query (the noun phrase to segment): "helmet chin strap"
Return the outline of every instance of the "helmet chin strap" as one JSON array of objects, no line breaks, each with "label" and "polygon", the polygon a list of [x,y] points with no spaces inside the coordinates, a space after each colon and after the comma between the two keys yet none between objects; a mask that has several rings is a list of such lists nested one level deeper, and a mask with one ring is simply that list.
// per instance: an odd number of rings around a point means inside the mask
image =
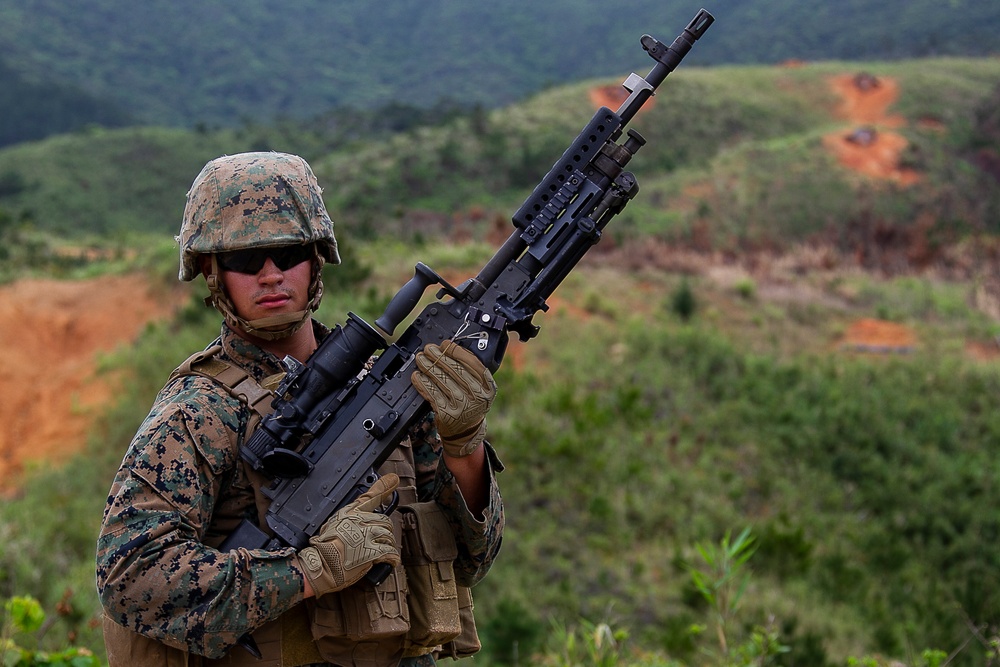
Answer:
[{"label": "helmet chin strap", "polygon": [[324,258],[317,251],[313,265],[313,277],[309,289],[311,297],[306,309],[252,320],[248,320],[238,315],[230,298],[225,292],[219,273],[219,266],[215,255],[211,255],[211,273],[205,277],[210,294],[205,300],[206,305],[212,306],[222,314],[227,325],[255,337],[270,341],[284,339],[294,334],[309,320],[311,315],[319,306],[323,294],[322,269]]}]

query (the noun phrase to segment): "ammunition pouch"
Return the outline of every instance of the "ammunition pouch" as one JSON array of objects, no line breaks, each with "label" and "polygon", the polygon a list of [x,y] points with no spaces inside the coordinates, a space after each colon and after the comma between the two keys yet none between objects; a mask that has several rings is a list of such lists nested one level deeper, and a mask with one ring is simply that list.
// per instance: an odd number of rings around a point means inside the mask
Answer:
[{"label": "ammunition pouch", "polygon": [[402,557],[410,588],[410,610],[411,626],[405,640],[405,654],[409,656],[427,653],[457,637],[461,631],[458,591],[453,564],[458,554],[454,536],[445,516],[435,502],[423,502],[398,508],[402,526]]},{"label": "ammunition pouch", "polygon": [[407,581],[403,567],[396,567],[384,581],[376,587],[360,583],[343,590],[305,601],[313,640],[323,659],[336,664],[363,667],[396,664],[402,655],[405,635],[410,626],[407,602]]}]

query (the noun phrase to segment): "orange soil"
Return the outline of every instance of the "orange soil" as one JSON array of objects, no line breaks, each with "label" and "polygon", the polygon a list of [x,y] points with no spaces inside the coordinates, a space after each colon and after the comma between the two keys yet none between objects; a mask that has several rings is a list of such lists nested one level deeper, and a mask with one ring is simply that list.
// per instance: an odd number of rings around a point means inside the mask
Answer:
[{"label": "orange soil", "polygon": [[0,287],[0,338],[3,342],[4,369],[0,376],[0,424],[0,496],[12,493],[25,467],[58,460],[81,448],[93,418],[114,396],[116,385],[114,378],[96,373],[97,355],[133,340],[148,321],[167,316],[180,303],[179,296],[152,295],[143,280],[127,276],[110,276],[91,280],[70,282],[45,279],[24,280]]},{"label": "orange soil", "polygon": [[[905,186],[918,182],[922,176],[917,172],[900,166],[900,155],[907,145],[906,138],[890,129],[904,126],[907,120],[900,115],[889,113],[889,109],[898,98],[899,90],[896,80],[884,77],[867,80],[877,85],[859,85],[859,77],[845,74],[831,78],[830,85],[842,100],[835,112],[838,117],[852,123],[849,128],[824,136],[824,144],[838,159],[841,165],[873,178],[891,180]],[[841,344],[841,348],[869,352],[905,352],[913,349],[918,341],[910,329],[899,324],[871,319],[861,319],[852,324]],[[850,141],[849,137],[857,130],[859,125],[874,131],[874,140],[866,145]]]},{"label": "orange soil", "polygon": [[[878,78],[877,85],[866,87],[857,85],[855,76],[846,74],[831,78],[831,87],[841,98],[841,103],[836,110],[837,116],[851,123],[849,128],[824,136],[824,144],[838,159],[843,166],[874,178],[891,180],[904,185],[910,185],[919,181],[922,176],[914,170],[900,166],[900,155],[907,145],[906,139],[890,129],[902,127],[907,121],[899,114],[889,114],[888,110],[898,97],[898,84],[890,78]],[[849,138],[859,126],[867,126],[875,129],[875,139],[868,146],[851,142]]]},{"label": "orange soil", "polygon": [[856,321],[849,327],[841,344],[842,348],[865,352],[902,352],[911,351],[917,346],[917,339],[913,332],[907,327],[896,323],[873,319],[861,319]]}]

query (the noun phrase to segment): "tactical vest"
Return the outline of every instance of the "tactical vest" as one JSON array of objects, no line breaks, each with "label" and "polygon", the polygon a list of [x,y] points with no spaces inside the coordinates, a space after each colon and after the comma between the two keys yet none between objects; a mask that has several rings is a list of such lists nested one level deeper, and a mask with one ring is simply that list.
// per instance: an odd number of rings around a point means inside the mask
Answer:
[{"label": "tactical vest", "polygon": [[[472,655],[481,648],[474,621],[471,590],[456,583],[453,564],[458,552],[454,535],[440,507],[434,501],[417,502],[416,475],[410,439],[403,440],[379,470],[380,474],[395,472],[399,477],[399,507],[391,516],[402,562],[378,587],[362,584],[306,601],[251,633],[263,656],[260,661],[238,646],[219,659],[205,658],[140,635],[104,616],[104,633],[110,667],[141,665],[172,667],[214,667],[218,665],[266,667],[290,667],[327,662],[344,667],[387,667],[396,665],[404,657],[432,654],[457,659]],[[216,346],[191,356],[173,372],[168,382],[188,374],[212,379],[249,409],[249,420],[241,442],[245,442],[261,420],[271,412],[271,401],[278,378],[267,378],[262,384],[237,366],[216,358],[222,347]],[[255,503],[260,527],[269,533],[265,518],[270,501],[259,490],[270,481],[237,457],[239,464],[225,499],[220,497],[219,505],[230,504],[213,518],[205,544],[216,548],[236,526],[249,503]]]}]

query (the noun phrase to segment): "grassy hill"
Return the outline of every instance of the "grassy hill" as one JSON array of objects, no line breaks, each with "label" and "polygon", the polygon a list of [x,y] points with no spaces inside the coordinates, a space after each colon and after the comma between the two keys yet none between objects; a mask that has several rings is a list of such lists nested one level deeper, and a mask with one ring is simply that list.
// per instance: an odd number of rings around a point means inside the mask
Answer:
[{"label": "grassy hill", "polygon": [[[996,151],[997,131],[989,113],[997,107],[1000,60],[950,58],[878,63],[817,63],[794,67],[682,68],[669,78],[651,108],[632,123],[649,140],[632,165],[643,191],[610,232],[621,239],[649,232],[672,241],[735,248],[784,243],[822,232],[840,234],[855,221],[906,227],[929,215],[943,230],[996,230],[997,183],[987,167]],[[455,215],[478,218],[479,234],[492,216],[510,214],[596,109],[592,95],[606,86],[617,89],[620,79],[590,81],[547,91],[519,104],[493,111],[455,112],[434,125],[419,125],[393,135],[370,121],[324,128],[291,124],[202,132],[146,128],[82,132],[0,150],[0,209],[12,220],[61,235],[176,232],[187,188],[202,164],[218,154],[271,148],[304,154],[314,165],[335,218],[357,234],[409,234],[449,228]],[[898,164],[920,175],[920,188],[899,187],[893,180],[869,180],[838,164],[824,137],[868,125],[901,137],[905,145]],[[843,100],[830,84],[834,77],[861,73],[882,77],[898,88],[898,97],[874,123],[854,122],[839,110]]]},{"label": "grassy hill", "polygon": [[[994,398],[1000,388],[995,269],[999,255],[996,177],[989,167],[996,150],[999,60],[942,58],[907,62],[825,63],[791,67],[686,68],[671,76],[651,108],[632,123],[650,139],[634,164],[642,189],[595,251],[555,294],[538,340],[513,346],[497,380],[502,389],[489,426],[507,469],[501,478],[510,525],[499,563],[476,594],[487,664],[763,665],[752,652],[763,650],[776,665],[842,665],[866,655],[870,664],[938,665],[924,649],[955,653],[951,665],[995,665],[1000,616],[996,466],[990,457],[1000,429]],[[492,253],[496,232],[510,233],[508,215],[593,111],[592,94],[616,82],[601,79],[539,94],[525,103],[361,143],[344,134],[312,155],[350,261],[330,270],[321,319],[339,323],[349,309],[373,320],[418,259],[447,275],[471,276]],[[26,269],[19,239],[88,238],[130,230],[158,239],[130,260],[157,280],[171,280],[176,270],[170,246],[184,192],[205,157],[267,142],[273,148],[309,146],[308,135],[263,127],[248,133],[124,130],[66,136],[0,151],[5,265]],[[0,506],[0,598],[29,593],[64,611],[44,641],[101,645],[92,580],[93,543],[111,473],[167,371],[217,333],[218,318],[193,301],[173,322],[147,329],[139,343],[103,360],[104,369],[129,369],[130,382],[93,436],[87,452],[63,468],[40,472],[21,496]],[[749,527],[755,543],[746,591],[738,605],[722,609],[698,591],[691,569],[720,584],[735,565],[725,558],[724,538]],[[840,162],[843,134],[872,127],[879,141],[899,136],[907,141],[888,176],[873,176]],[[834,82],[864,72],[898,95],[874,120],[859,125]],[[874,321],[906,332],[903,346],[855,337],[858,326]],[[66,208],[82,212],[72,226],[61,219]],[[98,261],[91,270],[122,270]]]},{"label": "grassy hill", "polygon": [[[770,664],[846,665],[849,657],[882,656],[917,666],[924,648],[958,653],[954,664],[985,665],[986,642],[1000,625],[995,537],[1000,527],[991,508],[999,501],[990,448],[1000,431],[992,400],[1000,386],[1000,357],[988,348],[1000,325],[969,305],[970,283],[918,274],[888,280],[842,265],[802,272],[794,267],[755,269],[704,260],[682,271],[662,269],[672,250],[664,245],[645,263],[624,249],[598,252],[555,294],[538,340],[514,345],[497,377],[501,390],[491,421],[491,436],[507,467],[501,478],[509,517],[501,560],[476,593],[488,664],[615,664],[630,665],[759,664],[724,656],[716,638],[716,611],[693,588],[689,567],[720,579],[726,574],[708,566],[699,552],[748,527],[756,542],[746,594],[727,614],[726,638],[733,651],[751,641],[755,627],[790,649]],[[93,436],[86,452],[63,467],[37,473],[22,495],[0,506],[0,597],[31,593],[53,610],[62,601],[45,641],[101,646],[92,578],[93,543],[107,486],[123,450],[169,369],[215,334],[219,319],[195,301],[172,322],[148,329],[138,344],[103,360],[104,369],[130,368],[129,383]],[[349,244],[355,278],[342,281],[334,268],[320,318],[338,323],[350,309],[372,321],[417,258],[450,275],[472,275],[492,251],[482,243],[424,246],[386,242]],[[859,318],[888,318],[913,334],[913,344],[904,351],[866,353],[851,345],[849,333]],[[603,623],[617,632],[616,663],[585,657],[586,646]],[[163,253],[157,270],[167,281],[175,268]],[[691,309],[678,307],[684,292],[693,300]]]},{"label": "grassy hill", "polygon": [[[915,222],[918,209],[926,213],[952,207],[939,222],[950,225],[958,220],[977,228],[994,226],[996,218],[971,212],[988,201],[987,210],[996,211],[995,181],[970,163],[973,144],[983,140],[975,119],[995,103],[1000,60],[937,59],[892,63],[820,63],[794,67],[687,68],[676,72],[652,107],[632,123],[649,141],[631,165],[644,191],[611,233],[626,236],[636,230],[678,241],[691,238],[693,226],[708,227],[712,245],[781,244],[855,219],[867,211],[894,226]],[[524,103],[450,128],[398,136],[389,142],[333,154],[317,163],[335,209],[350,215],[376,205],[389,214],[393,207],[412,208],[412,204],[444,213],[470,206],[490,207],[499,192],[515,202],[517,188],[533,183],[546,170],[559,147],[582,126],[594,109],[591,96],[597,84],[590,82],[543,93]],[[863,72],[897,83],[900,96],[890,109],[903,126],[880,128],[902,134],[908,146],[899,161],[921,172],[923,188],[894,188],[892,182],[874,184],[839,166],[823,140],[827,134],[861,126],[840,114],[841,100],[830,85],[832,77]],[[863,196],[874,187],[878,196]]]}]

